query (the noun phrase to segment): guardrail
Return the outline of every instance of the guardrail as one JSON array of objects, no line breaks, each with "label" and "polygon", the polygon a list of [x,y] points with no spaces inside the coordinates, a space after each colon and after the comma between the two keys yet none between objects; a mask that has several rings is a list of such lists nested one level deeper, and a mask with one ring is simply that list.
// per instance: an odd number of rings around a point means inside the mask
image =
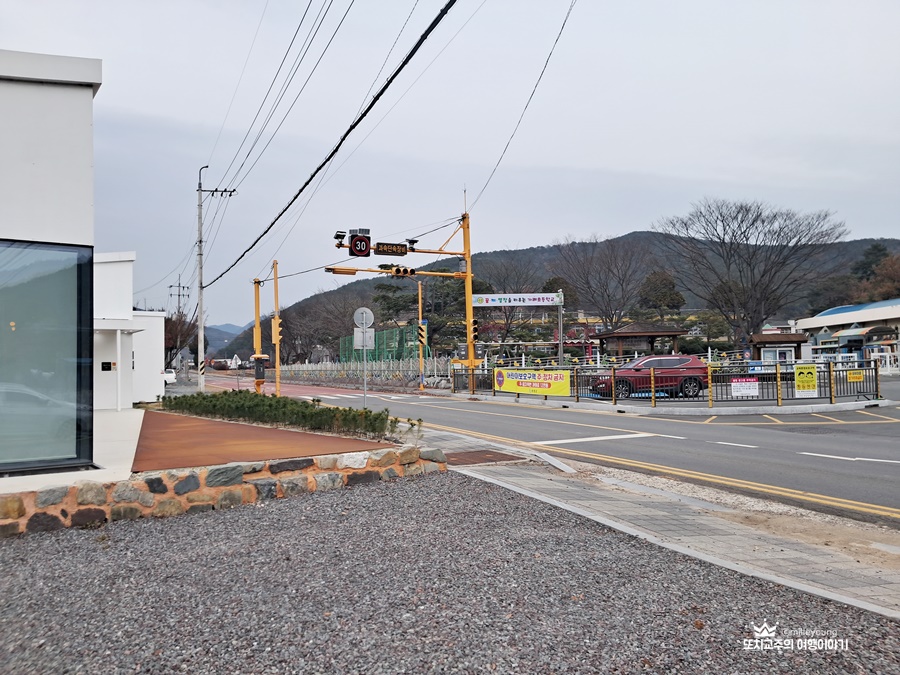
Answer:
[{"label": "guardrail", "polygon": [[711,408],[717,403],[742,402],[774,402],[780,406],[787,401],[827,399],[830,403],[852,397],[870,399],[881,398],[879,364],[877,360],[846,363],[799,362],[790,364],[757,362],[730,365],[708,364],[705,370],[693,368],[652,368],[640,373],[617,368],[601,369],[584,367],[531,369],[511,368],[495,369],[453,370],[451,383],[453,392],[505,394],[512,393],[516,398],[534,396],[553,398],[593,399],[610,401],[615,404],[624,400],[648,400],[654,408],[661,401],[668,403],[705,403]]}]

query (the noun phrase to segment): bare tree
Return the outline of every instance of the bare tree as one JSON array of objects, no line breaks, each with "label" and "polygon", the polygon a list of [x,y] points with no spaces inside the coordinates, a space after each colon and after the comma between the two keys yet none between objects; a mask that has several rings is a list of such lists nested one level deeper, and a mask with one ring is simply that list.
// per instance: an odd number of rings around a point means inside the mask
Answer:
[{"label": "bare tree", "polygon": [[654,270],[655,262],[647,251],[622,238],[602,240],[594,236],[587,241],[577,242],[569,238],[555,245],[559,258],[552,266],[553,272],[567,281],[577,292],[580,304],[596,313],[605,325],[607,330],[615,330],[623,325],[623,320],[638,298],[641,285],[648,272]]},{"label": "bare tree", "polygon": [[838,264],[833,245],[845,237],[848,231],[843,223],[834,221],[830,212],[820,211],[804,214],[785,209],[778,209],[760,202],[736,202],[708,199],[694,205],[689,215],[669,218],[656,224],[655,231],[668,235],[667,246],[680,259],[679,274],[687,288],[730,321],[740,341],[759,330],[766,320],[788,304],[804,296],[811,284],[833,273]]},{"label": "bare tree", "polygon": [[[538,292],[543,278],[533,266],[525,264],[512,253],[483,263],[478,267],[477,276],[492,287],[495,293],[504,293],[513,294]],[[495,309],[490,313],[498,331],[496,338],[501,342],[505,342],[514,330],[528,321],[531,313],[524,311],[521,306],[503,305]]]},{"label": "bare tree", "polygon": [[178,312],[164,318],[164,326],[165,368],[171,368],[175,359],[182,349],[189,346],[192,339],[196,339],[197,327],[197,319],[190,319],[182,312]]}]

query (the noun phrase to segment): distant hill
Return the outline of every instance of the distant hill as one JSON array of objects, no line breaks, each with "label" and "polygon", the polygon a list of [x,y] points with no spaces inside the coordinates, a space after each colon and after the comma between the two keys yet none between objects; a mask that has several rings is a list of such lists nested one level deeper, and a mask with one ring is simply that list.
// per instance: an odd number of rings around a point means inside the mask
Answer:
[{"label": "distant hill", "polygon": [[238,335],[253,324],[253,322],[251,322],[242,327],[229,323],[210,326],[206,326],[206,330],[212,329],[233,335]]},{"label": "distant hill", "polygon": [[229,346],[240,333],[243,332],[241,328],[235,326],[237,332],[232,332],[224,330],[217,326],[207,326],[204,331],[204,338],[206,346],[206,352],[210,354],[229,351]]},{"label": "distant hill", "polygon": [[[521,249],[474,253],[472,257],[472,266],[477,278],[480,265],[514,256],[517,263],[541,272],[545,280],[556,275],[551,271],[558,254],[552,244]],[[365,305],[374,308],[371,303],[376,284],[386,282],[386,277],[372,277],[355,280],[343,286],[314,295],[294,303],[287,309],[303,311],[314,307],[326,298],[337,307],[352,298],[356,307]],[[838,256],[846,266],[848,274],[851,265],[863,256],[863,252],[873,244],[880,243],[892,254],[900,253],[900,239],[868,238],[837,243]],[[653,255],[668,261],[671,259],[666,244],[666,236],[652,231],[636,231],[617,238],[647,251],[648,256]],[[231,356],[232,351],[252,353],[252,319],[234,338],[226,350],[218,356]],[[416,267],[423,270],[442,268],[456,269],[456,257],[449,257],[440,261]],[[681,289],[688,308],[701,308],[705,304],[688,290]],[[802,315],[807,307],[799,305],[785,308],[785,316]],[[417,286],[413,279],[401,279],[394,282],[411,290]],[[413,265],[415,256],[410,256],[403,263]],[[397,258],[387,258],[384,262],[396,262]],[[345,334],[349,335],[352,331],[352,322]],[[230,323],[223,326],[238,328]],[[379,260],[365,266],[374,266]],[[574,306],[566,309],[580,309]],[[210,353],[215,351],[211,346]]]}]

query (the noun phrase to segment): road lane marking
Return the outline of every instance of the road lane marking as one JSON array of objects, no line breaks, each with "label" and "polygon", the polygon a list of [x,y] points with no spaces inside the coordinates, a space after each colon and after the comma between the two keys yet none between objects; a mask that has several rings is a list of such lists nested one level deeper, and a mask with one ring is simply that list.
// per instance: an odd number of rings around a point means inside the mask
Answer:
[{"label": "road lane marking", "polygon": [[898,420],[894,418],[883,415],[880,415],[866,411],[862,410],[858,410],[854,412],[864,415],[866,415],[881,419],[888,420],[888,421],[897,422]]},{"label": "road lane marking", "polygon": [[758,446],[752,445],[743,444],[727,442],[715,441],[707,441],[708,443],[739,447],[748,448],[758,448]]},{"label": "road lane marking", "polygon": [[847,422],[825,415],[817,413],[812,413],[812,416],[825,419],[835,423],[842,424],[846,424]]},{"label": "road lane marking", "polygon": [[892,460],[872,458],[856,457],[848,457],[825,454],[806,452],[798,452],[797,454],[819,457],[849,461],[862,461],[888,463],[900,464],[900,460]]},{"label": "road lane marking", "polygon": [[702,422],[702,424],[708,424],[712,422],[719,416],[715,415],[710,417],[709,418]]},{"label": "road lane marking", "polygon": [[769,415],[764,415],[762,416],[766,418],[777,424],[784,424],[784,422],[773,417]]},{"label": "road lane marking", "polygon": [[539,442],[542,444],[568,444],[588,442],[627,439],[653,437],[657,434],[636,432],[632,434],[627,434],[581,438],[564,439],[544,441]]},{"label": "road lane marking", "polygon": [[874,515],[878,515],[900,520],[900,509],[797,490],[710,474],[618,457],[580,451],[518,440],[429,423],[425,423],[425,429],[429,428],[482,438],[501,444],[523,446],[575,457],[599,460],[609,463],[692,479],[708,483],[774,495]]}]

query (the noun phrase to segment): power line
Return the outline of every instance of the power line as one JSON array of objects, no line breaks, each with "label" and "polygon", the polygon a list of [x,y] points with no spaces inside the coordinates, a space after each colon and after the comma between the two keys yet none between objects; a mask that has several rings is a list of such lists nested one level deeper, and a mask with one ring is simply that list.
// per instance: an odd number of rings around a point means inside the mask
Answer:
[{"label": "power line", "polygon": [[478,202],[491,181],[507,151],[518,129],[542,79],[568,20],[577,0],[571,0],[571,2],[562,24],[530,95],[529,96],[516,124],[515,127],[488,178],[485,184],[475,199],[470,206],[469,211]]},{"label": "power line", "polygon": [[350,126],[327,156],[318,166],[286,205],[256,239],[239,255],[237,259],[206,286],[211,286],[237,265],[262,239],[271,230],[311,183],[322,169],[333,159],[351,133],[357,128],[404,69],[452,7],[456,4],[457,0],[448,1],[422,35],[401,63],[375,95],[365,109]]}]

